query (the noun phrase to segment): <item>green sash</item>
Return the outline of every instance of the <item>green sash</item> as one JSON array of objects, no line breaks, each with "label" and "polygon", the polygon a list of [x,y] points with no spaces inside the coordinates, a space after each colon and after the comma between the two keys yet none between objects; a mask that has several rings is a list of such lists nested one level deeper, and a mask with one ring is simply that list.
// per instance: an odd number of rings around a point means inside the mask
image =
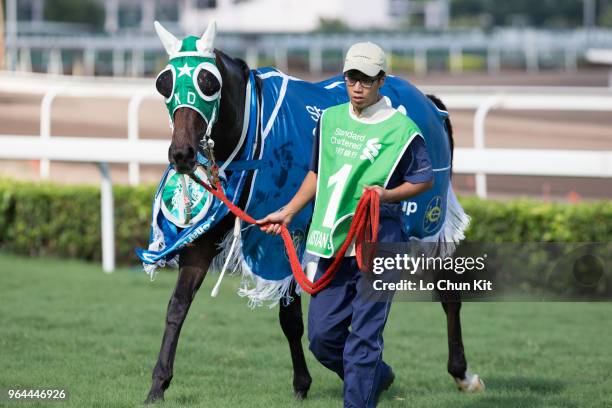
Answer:
[{"label": "green sash", "polygon": [[315,206],[306,246],[307,252],[326,258],[332,257],[346,239],[352,218],[362,194],[363,187],[373,185],[386,186],[393,171],[412,140],[421,133],[417,125],[408,117],[397,111],[387,119],[375,124],[363,123],[352,118],[349,113],[350,105],[347,103],[326,109],[321,118],[317,188]]}]

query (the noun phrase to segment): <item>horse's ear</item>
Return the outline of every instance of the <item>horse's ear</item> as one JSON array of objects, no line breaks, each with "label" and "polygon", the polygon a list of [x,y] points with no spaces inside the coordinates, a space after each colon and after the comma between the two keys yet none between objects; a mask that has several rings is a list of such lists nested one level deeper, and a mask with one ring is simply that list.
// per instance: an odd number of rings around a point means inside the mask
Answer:
[{"label": "horse's ear", "polygon": [[200,39],[196,42],[196,46],[199,52],[206,53],[213,53],[214,47],[214,42],[216,35],[217,29],[215,20],[212,20],[209,24],[205,32]]},{"label": "horse's ear", "polygon": [[171,33],[167,30],[157,21],[155,21],[154,24],[155,29],[166,51],[169,55],[173,55],[179,51],[181,46],[181,42]]}]

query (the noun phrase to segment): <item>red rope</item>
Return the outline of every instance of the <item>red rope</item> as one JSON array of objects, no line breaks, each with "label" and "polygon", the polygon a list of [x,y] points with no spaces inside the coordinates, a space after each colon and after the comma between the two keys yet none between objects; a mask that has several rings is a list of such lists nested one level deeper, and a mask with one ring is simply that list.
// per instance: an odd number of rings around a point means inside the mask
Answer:
[{"label": "red rope", "polygon": [[[371,189],[367,189],[359,201],[346,239],[336,254],[335,259],[322,276],[314,284],[310,281],[302,269],[290,234],[286,226],[281,223],[281,235],[288,254],[292,272],[296,280],[303,290],[312,295],[316,294],[328,285],[334,277],[351,242],[355,237],[355,242],[358,267],[364,271],[367,265],[362,264],[364,259],[369,262],[373,253],[377,239],[379,219],[379,196],[377,192]],[[224,203],[234,215],[251,224],[255,224],[256,220],[235,205],[225,196],[220,182],[216,182],[216,189],[197,179],[193,179]],[[370,250],[363,258],[363,246],[366,241],[371,244]]]}]

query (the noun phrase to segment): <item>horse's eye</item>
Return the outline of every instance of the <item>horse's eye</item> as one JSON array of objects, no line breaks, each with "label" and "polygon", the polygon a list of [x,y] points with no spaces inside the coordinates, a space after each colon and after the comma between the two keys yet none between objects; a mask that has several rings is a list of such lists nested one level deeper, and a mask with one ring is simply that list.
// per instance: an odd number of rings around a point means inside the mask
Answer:
[{"label": "horse's eye", "polygon": [[156,82],[156,87],[157,91],[167,99],[172,95],[174,78],[171,70],[167,69],[158,75]]},{"label": "horse's eye", "polygon": [[203,69],[198,73],[197,80],[197,84],[201,92],[205,95],[210,97],[216,94],[220,89],[220,85],[219,81],[215,75],[209,71]]}]

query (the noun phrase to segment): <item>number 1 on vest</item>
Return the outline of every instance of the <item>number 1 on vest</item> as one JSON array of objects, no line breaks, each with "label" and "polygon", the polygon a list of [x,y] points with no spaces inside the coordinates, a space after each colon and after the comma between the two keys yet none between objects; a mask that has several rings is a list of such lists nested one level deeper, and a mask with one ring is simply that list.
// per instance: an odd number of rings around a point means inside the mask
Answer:
[{"label": "number 1 on vest", "polygon": [[344,164],[341,169],[329,178],[327,187],[335,186],[331,195],[329,204],[328,205],[322,225],[328,228],[333,228],[341,197],[353,165]]}]

